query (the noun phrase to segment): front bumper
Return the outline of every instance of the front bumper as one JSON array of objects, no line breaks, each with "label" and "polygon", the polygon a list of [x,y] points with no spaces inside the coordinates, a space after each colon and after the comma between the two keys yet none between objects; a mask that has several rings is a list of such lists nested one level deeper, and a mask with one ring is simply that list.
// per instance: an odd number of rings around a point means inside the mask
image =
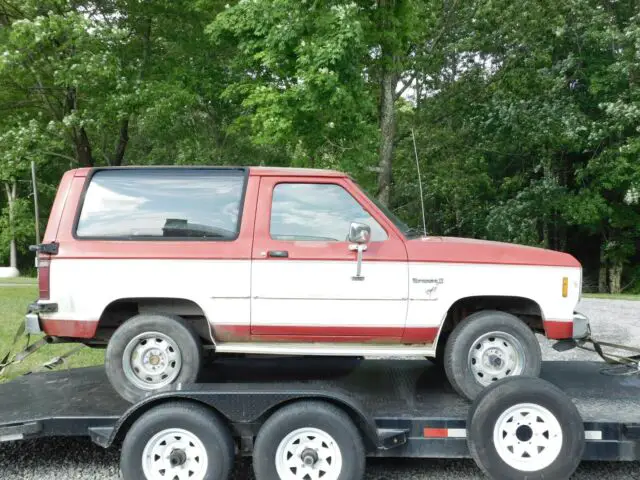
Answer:
[{"label": "front bumper", "polygon": [[590,334],[589,320],[586,316],[575,311],[571,321],[554,321],[544,320],[544,327],[547,338],[554,340],[559,340],[574,339],[579,340],[587,338]]},{"label": "front bumper", "polygon": [[589,337],[591,333],[590,326],[589,318],[579,312],[575,312],[573,320],[573,333],[572,338],[577,340],[581,340],[585,339]]},{"label": "front bumper", "polygon": [[568,324],[572,326],[572,336],[566,335],[553,345],[553,349],[559,352],[564,352],[572,349],[582,344],[590,338],[591,331],[588,317],[575,311],[572,324]]}]

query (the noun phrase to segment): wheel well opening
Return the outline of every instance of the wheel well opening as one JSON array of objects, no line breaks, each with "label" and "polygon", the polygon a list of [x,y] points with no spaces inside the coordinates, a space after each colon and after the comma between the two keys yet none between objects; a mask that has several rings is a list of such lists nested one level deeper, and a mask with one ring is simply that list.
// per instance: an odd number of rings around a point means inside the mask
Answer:
[{"label": "wheel well opening", "polygon": [[133,317],[140,314],[164,314],[177,315],[189,322],[196,331],[204,344],[212,344],[211,335],[208,321],[202,308],[196,303],[188,299],[176,298],[157,298],[140,297],[136,298],[126,298],[115,300],[104,309],[99,321],[96,333],[96,340],[101,341],[106,344],[113,333],[119,326]]},{"label": "wheel well opening", "polygon": [[298,403],[305,402],[324,403],[338,408],[347,414],[354,424],[361,436],[363,440],[364,445],[367,452],[375,450],[378,446],[376,442],[372,437],[372,432],[368,424],[361,414],[352,406],[335,398],[317,397],[307,397],[303,398],[297,398],[281,402],[271,407],[260,416],[258,421],[260,425],[264,424],[272,415],[282,408]]},{"label": "wheel well opening", "polygon": [[463,319],[476,312],[484,310],[496,310],[512,314],[518,317],[528,325],[536,332],[544,332],[542,311],[539,305],[534,301],[525,297],[505,296],[475,296],[457,300],[448,310],[441,332],[441,336],[447,336]]}]

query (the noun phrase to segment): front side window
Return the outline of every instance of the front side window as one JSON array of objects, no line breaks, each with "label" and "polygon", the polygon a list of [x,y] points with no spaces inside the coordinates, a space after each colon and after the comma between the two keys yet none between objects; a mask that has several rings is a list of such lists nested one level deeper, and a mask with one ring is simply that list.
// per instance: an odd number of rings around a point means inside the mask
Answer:
[{"label": "front side window", "polygon": [[387,233],[371,215],[341,186],[334,184],[284,183],[275,186],[273,193],[271,215],[270,234],[272,238],[278,240],[307,241],[346,241],[351,223],[356,222],[366,224],[371,228],[371,241],[383,241],[388,238]]},{"label": "front side window", "polygon": [[93,175],[86,193],[75,235],[80,238],[155,239],[184,239],[231,240],[237,238],[244,183],[244,172],[237,170],[191,169],[149,169],[100,170]]}]

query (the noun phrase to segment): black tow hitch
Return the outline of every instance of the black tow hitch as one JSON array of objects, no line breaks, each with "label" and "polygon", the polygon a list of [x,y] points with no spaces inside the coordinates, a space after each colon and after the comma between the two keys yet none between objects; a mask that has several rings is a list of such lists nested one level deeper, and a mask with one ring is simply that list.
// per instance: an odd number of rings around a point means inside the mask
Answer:
[{"label": "black tow hitch", "polygon": [[564,352],[571,350],[577,347],[578,347],[578,343],[573,339],[565,339],[557,341],[554,345],[553,343],[552,348],[556,351],[561,353]]}]

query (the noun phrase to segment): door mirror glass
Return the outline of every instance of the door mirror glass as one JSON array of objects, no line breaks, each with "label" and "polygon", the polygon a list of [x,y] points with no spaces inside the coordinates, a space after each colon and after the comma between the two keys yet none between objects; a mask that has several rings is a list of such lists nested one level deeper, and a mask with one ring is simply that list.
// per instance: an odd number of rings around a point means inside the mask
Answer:
[{"label": "door mirror glass", "polygon": [[348,238],[349,242],[357,244],[365,244],[369,242],[371,237],[371,229],[368,225],[355,222],[351,222],[350,229]]}]

